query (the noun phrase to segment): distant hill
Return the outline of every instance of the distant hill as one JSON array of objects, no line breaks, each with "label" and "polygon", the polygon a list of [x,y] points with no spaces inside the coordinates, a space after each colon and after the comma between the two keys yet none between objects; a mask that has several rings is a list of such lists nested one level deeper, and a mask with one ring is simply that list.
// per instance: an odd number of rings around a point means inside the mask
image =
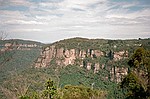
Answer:
[{"label": "distant hill", "polygon": [[10,43],[15,42],[19,43],[20,44],[32,44],[37,43],[35,44],[43,45],[43,43],[35,41],[28,40],[16,39],[9,39],[7,40],[0,40],[0,44]]},{"label": "distant hill", "polygon": [[[82,67],[82,66],[90,69],[93,68],[90,66],[94,65],[93,69],[99,68],[99,65],[105,65],[109,61],[111,60],[117,63],[118,61],[118,64],[121,60],[122,62],[128,59],[133,52],[133,51],[139,47],[143,47],[147,49],[150,49],[150,39],[142,39],[124,40],[114,40],[96,39],[77,38],[70,38],[72,39],[67,39],[63,40],[47,45],[44,46],[40,56],[39,57],[36,62],[35,67],[47,67],[53,65],[53,64],[63,66],[63,65],[65,66],[70,65],[77,64]],[[119,64],[122,65],[123,67],[123,64]]]},{"label": "distant hill", "polygon": [[[24,69],[28,67],[31,67],[31,63],[32,65],[34,61],[40,54],[41,49],[42,51],[42,46],[45,45],[39,42],[25,40],[13,39],[11,40],[0,40],[0,73],[3,75],[4,75],[10,71],[19,70]],[[0,80],[1,83],[4,80]],[[5,76],[2,77],[6,78],[5,77]],[[2,78],[1,76],[0,79]]]},{"label": "distant hill", "polygon": [[146,49],[150,50],[150,39],[139,39],[119,40],[95,39],[77,38],[76,38],[72,38],[70,39],[60,40],[60,41],[47,45],[44,46],[40,56],[37,59],[35,63],[35,67],[38,68],[42,69],[43,68],[47,68],[47,70],[49,70],[48,68],[52,68],[57,71],[57,67],[59,72],[55,74],[55,73],[51,75],[57,75],[56,78],[60,77],[59,78],[60,80],[59,82],[61,86],[67,85],[68,84],[72,84],[76,85],[81,84],[88,86],[89,86],[93,83],[95,84],[95,88],[105,89],[110,90],[117,91],[116,87],[113,89],[109,89],[110,85],[112,88],[113,82],[117,83],[121,82],[123,78],[127,75],[129,67],[127,63],[129,58],[134,52],[134,50],[140,47],[144,47]]}]

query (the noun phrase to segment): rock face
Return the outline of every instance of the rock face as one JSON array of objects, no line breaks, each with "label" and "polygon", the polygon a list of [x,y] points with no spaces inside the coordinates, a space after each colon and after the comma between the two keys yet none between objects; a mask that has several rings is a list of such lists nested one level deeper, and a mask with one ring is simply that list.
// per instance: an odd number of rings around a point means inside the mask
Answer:
[{"label": "rock face", "polygon": [[97,63],[95,64],[94,73],[98,73],[99,69],[100,71],[100,67],[99,63]]},{"label": "rock face", "polygon": [[114,61],[117,61],[122,59],[123,58],[128,58],[128,51],[126,51],[122,50],[124,51],[114,52]]},{"label": "rock face", "polygon": [[120,82],[121,82],[125,75],[127,75],[128,71],[128,68],[120,67],[116,67],[112,68],[110,72],[111,76],[111,81]]},{"label": "rock face", "polygon": [[[83,67],[89,71],[89,70],[93,70],[93,73],[98,73],[100,70],[105,68],[105,64],[103,62],[101,65],[100,61],[94,61],[94,60],[104,56],[106,56],[103,51],[91,49],[84,50],[86,49],[68,49],[64,47],[57,48],[55,45],[45,47],[41,53],[40,57],[38,57],[35,63],[35,66],[36,68],[45,67],[51,66],[51,63],[56,65],[59,66],[64,66],[76,64],[80,66],[81,67]],[[115,68],[108,68],[108,71],[110,71],[111,80],[113,81],[120,82],[125,75],[127,75],[128,70],[126,69],[128,68],[117,67]],[[127,58],[128,56],[128,52],[123,50],[124,51],[114,52],[113,61],[118,61],[124,58]],[[108,79],[108,75],[106,78]],[[88,61],[85,60],[88,59]]]},{"label": "rock face", "polygon": [[[76,63],[77,62],[75,62],[77,58],[78,60],[79,58],[80,62],[78,62],[81,67],[83,67],[83,59],[87,57],[87,56],[92,58],[97,57],[103,56],[104,55],[102,51],[98,50],[93,50],[89,49],[86,51],[87,50],[71,49],[59,48],[55,48],[54,44],[53,46],[51,46],[44,48],[44,49],[41,53],[40,57],[38,57],[37,61],[36,59],[35,67],[39,68],[40,67],[45,67],[49,66],[51,61],[54,59],[55,59],[57,65],[63,66],[72,65]],[[91,63],[88,63],[86,67],[87,67],[88,70],[92,69],[91,68]],[[98,66],[100,65],[96,65],[95,68],[95,70],[98,70],[99,68]]]},{"label": "rock face", "polygon": [[35,43],[31,44],[18,44],[20,43],[16,44],[16,42],[11,42],[9,43],[5,43],[2,45],[0,45],[0,53],[7,52],[5,51],[19,50],[30,50],[34,48],[42,49],[40,48],[43,47]]}]

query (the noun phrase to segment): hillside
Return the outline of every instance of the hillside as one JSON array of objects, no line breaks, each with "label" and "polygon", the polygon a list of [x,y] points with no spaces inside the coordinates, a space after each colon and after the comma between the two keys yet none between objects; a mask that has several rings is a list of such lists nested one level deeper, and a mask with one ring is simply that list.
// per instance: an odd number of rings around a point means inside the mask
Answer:
[{"label": "hillside", "polygon": [[[41,52],[42,46],[43,44],[38,42],[22,40],[13,39],[15,40],[1,40],[0,43],[0,85],[1,85],[11,77],[12,73],[18,73],[28,68],[31,68],[31,64],[32,66],[36,58],[40,55],[40,50]],[[0,91],[0,95],[2,94]]]},{"label": "hillside", "polygon": [[96,39],[76,38],[72,38],[74,39],[70,39],[62,40],[58,42],[56,42],[50,45],[46,45],[41,53],[40,57],[36,60],[35,67],[39,68],[42,67],[49,67],[54,65],[55,66],[63,67],[69,65],[76,65],[82,68],[84,68],[88,70],[92,70],[94,74],[99,72],[99,70],[103,69],[109,72],[110,73],[106,76],[105,74],[105,78],[107,79],[109,78],[113,81],[120,82],[123,77],[123,76],[127,75],[128,69],[127,61],[130,56],[131,54],[132,56],[133,51],[139,47],[144,46],[142,47],[149,48],[150,46],[150,39],[128,40],[112,40]]},{"label": "hillside", "polygon": [[[124,76],[127,75],[129,66],[127,64],[129,57],[133,54],[134,50],[141,46],[146,49],[150,50],[150,39],[144,39],[122,40],[116,40],[96,39],[76,38],[72,38],[63,40],[50,44],[43,44],[38,42],[24,41],[21,40],[16,43],[12,42],[2,43],[3,47],[1,47],[1,52],[3,51],[1,59],[0,73],[1,73],[0,82],[2,89],[1,95],[2,99],[5,97],[4,95],[6,91],[5,89],[7,88],[7,92],[9,92],[11,96],[18,94],[17,92],[12,92],[13,88],[18,88],[18,90],[24,90],[24,87],[20,86],[29,86],[29,94],[34,91],[39,91],[43,88],[43,84],[45,80],[49,78],[53,79],[56,83],[57,87],[62,88],[69,84],[70,85],[81,85],[89,87],[93,87],[95,89],[99,89],[107,92],[107,98],[110,99],[116,98],[117,99],[123,99],[123,90],[119,89],[117,83],[121,82]],[[8,86],[12,86],[9,89]]]}]

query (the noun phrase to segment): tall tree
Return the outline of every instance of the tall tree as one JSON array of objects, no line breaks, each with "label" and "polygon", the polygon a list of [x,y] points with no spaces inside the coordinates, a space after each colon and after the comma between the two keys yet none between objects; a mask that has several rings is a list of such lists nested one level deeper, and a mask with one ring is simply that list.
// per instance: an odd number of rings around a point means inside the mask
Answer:
[{"label": "tall tree", "polygon": [[43,91],[43,95],[44,99],[54,99],[55,94],[56,96],[57,91],[53,81],[50,79],[46,82],[45,86],[45,90]]},{"label": "tall tree", "polygon": [[150,50],[145,50],[145,49],[141,47],[142,48],[138,48],[131,57],[128,63],[128,64],[131,68],[130,72],[123,80],[121,84],[121,86],[127,89],[129,93],[128,92],[130,98],[132,95],[132,98],[138,99],[142,99],[142,98],[144,99],[148,97],[150,97]]},{"label": "tall tree", "polygon": [[114,58],[114,54],[112,50],[110,50],[108,54],[109,59],[112,60]]}]

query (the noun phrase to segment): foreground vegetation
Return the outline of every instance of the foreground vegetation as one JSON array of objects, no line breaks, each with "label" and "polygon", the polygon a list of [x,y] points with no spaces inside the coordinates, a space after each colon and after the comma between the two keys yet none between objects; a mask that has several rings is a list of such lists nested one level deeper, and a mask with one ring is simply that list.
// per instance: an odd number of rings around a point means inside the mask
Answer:
[{"label": "foreground vegetation", "polygon": [[127,98],[130,99],[150,99],[150,50],[145,50],[145,49],[141,47],[142,48],[138,48],[134,53],[130,59],[128,63],[131,68],[131,69],[128,74],[123,80],[121,83],[121,86],[122,88],[127,90],[128,92],[126,94]]},{"label": "foreground vegetation", "polygon": [[61,88],[56,88],[56,86],[55,86],[53,81],[50,79],[48,80],[47,80],[45,84],[45,88],[40,92],[35,92],[29,93],[27,92],[23,95],[18,97],[21,99],[105,99],[106,97],[106,93],[103,91],[98,90],[89,88],[84,86],[79,86],[65,85],[65,87],[60,89]]},{"label": "foreground vegetation", "polygon": [[[67,94],[74,94],[72,90],[82,92],[82,90],[87,90],[92,91],[91,94],[95,94],[93,93],[95,92],[99,95],[108,99],[113,99],[115,97],[119,99],[123,98],[124,96],[122,93],[122,89],[115,83],[111,81],[106,81],[102,80],[99,76],[101,74],[94,74],[91,72],[90,72],[83,68],[81,69],[80,67],[76,66],[67,66],[66,68],[60,69],[59,73],[57,72],[56,74],[55,70],[57,70],[53,67],[54,68],[46,68],[40,69],[30,68],[23,71],[18,74],[15,72],[14,71],[10,77],[9,75],[9,80],[5,81],[1,87],[2,92],[4,93],[7,98],[8,99],[10,99],[10,97],[14,97],[14,99],[21,96],[28,96],[32,99],[31,97],[35,95],[35,94],[39,96],[37,97],[41,97],[43,90],[45,90],[45,81],[49,78],[55,82],[54,84],[56,89],[58,92],[58,96],[64,97],[61,99],[68,99],[63,96],[60,95]],[[88,94],[88,92],[84,93],[75,93],[78,94]],[[67,89],[65,88],[70,87]],[[70,97],[72,96],[67,96]]]}]

